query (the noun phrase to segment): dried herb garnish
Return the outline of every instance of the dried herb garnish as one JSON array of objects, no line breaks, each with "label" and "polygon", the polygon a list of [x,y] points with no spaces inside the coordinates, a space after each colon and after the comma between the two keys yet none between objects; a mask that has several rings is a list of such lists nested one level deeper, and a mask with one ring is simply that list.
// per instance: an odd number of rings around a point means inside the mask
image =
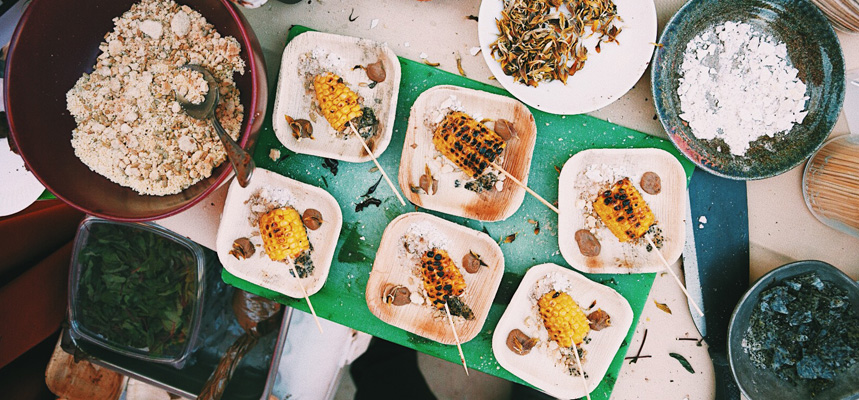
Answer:
[{"label": "dried herb garnish", "polygon": [[474,15],[467,15],[466,18],[468,20],[479,21],[478,16]]},{"label": "dried herb garnish", "polygon": [[348,18],[349,22],[353,22],[357,20],[358,17],[356,15],[353,19],[354,8],[353,7]]},{"label": "dried herb garnish", "polygon": [[90,240],[80,252],[81,272],[78,299],[79,320],[82,326],[114,343],[138,349],[149,348],[149,355],[177,354],[187,339],[193,304],[196,297],[196,261],[192,253],[184,246],[143,229],[100,223],[90,226]]},{"label": "dried herb garnish", "polygon": [[449,298],[448,304],[451,315],[456,316],[460,316],[467,320],[473,320],[475,316],[472,310],[464,303],[460,297],[456,296]]},{"label": "dried herb garnish", "polygon": [[376,183],[375,183],[369,188],[365,194],[361,196],[365,198],[368,197],[374,193],[379,185],[382,179],[382,176],[380,176]]},{"label": "dried herb garnish", "polygon": [[561,168],[556,165],[554,165],[554,168],[558,174],[561,174]]},{"label": "dried herb garnish", "polygon": [[356,212],[360,212],[362,211],[367,207],[371,205],[380,206],[382,202],[381,201],[381,200],[373,197],[369,197],[358,203],[356,204],[355,209]]},{"label": "dried herb garnish", "polygon": [[690,373],[694,374],[695,372],[691,365],[686,359],[685,357],[677,353],[669,353],[669,357],[670,356],[675,359]]},{"label": "dried herb garnish", "polygon": [[528,223],[535,225],[534,232],[535,235],[539,235],[540,231],[540,222],[532,219],[528,219]]},{"label": "dried herb garnish", "polygon": [[642,341],[638,350],[635,356],[631,357],[626,357],[630,360],[629,364],[632,364],[637,362],[639,358],[645,358],[650,356],[641,356],[641,353],[643,348],[646,341],[648,330],[646,329],[645,328]]},{"label": "dried herb garnish", "polygon": [[[598,44],[604,42],[617,42],[617,37],[621,30],[616,23],[623,21],[617,14],[617,8],[612,0],[504,0],[504,8],[496,22],[500,34],[497,40],[490,45],[492,57],[499,62],[505,74],[526,85],[537,86],[540,82],[558,80],[566,84],[567,79],[583,68],[588,56],[583,41],[587,36],[598,35]],[[589,35],[586,30],[592,31]]]},{"label": "dried herb garnish", "polygon": [[423,63],[426,65],[433,67],[439,67],[440,65],[440,63],[435,62],[431,62],[424,58]]},{"label": "dried herb garnish", "polygon": [[518,232],[516,232],[500,239],[499,242],[499,244],[504,243],[512,243],[516,238],[518,234]]},{"label": "dried herb garnish", "polygon": [[669,314],[673,314],[671,310],[666,304],[657,302],[655,299],[654,302],[657,308]]},{"label": "dried herb garnish", "polygon": [[697,347],[702,347],[702,344],[704,340],[703,336],[702,338],[698,339],[696,338],[678,338],[675,340],[682,341],[695,341]]},{"label": "dried herb garnish", "polygon": [[459,52],[454,52],[456,63],[458,70],[459,74],[464,77],[468,77],[467,76],[462,66],[462,60],[460,55]]},{"label": "dried herb garnish", "polygon": [[335,176],[337,175],[339,166],[339,162],[336,160],[328,158],[324,158],[322,166],[327,169]]}]

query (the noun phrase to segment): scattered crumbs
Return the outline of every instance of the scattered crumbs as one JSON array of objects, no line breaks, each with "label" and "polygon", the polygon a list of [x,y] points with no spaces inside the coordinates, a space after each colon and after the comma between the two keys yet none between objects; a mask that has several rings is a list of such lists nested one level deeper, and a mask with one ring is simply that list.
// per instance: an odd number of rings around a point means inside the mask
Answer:
[{"label": "scattered crumbs", "polygon": [[427,59],[428,57],[428,56],[425,52],[421,52],[423,53],[420,53],[419,57],[422,59]]},{"label": "scattered crumbs", "polygon": [[481,52],[481,48],[479,47],[471,47],[469,51],[469,53],[473,56],[475,56]]},{"label": "scattered crumbs", "polygon": [[280,150],[273,148],[271,148],[269,153],[269,157],[272,161],[276,161],[275,162],[279,160],[281,156],[281,154]]},{"label": "scattered crumbs", "polygon": [[371,29],[375,28],[378,24],[379,20],[377,19],[373,19],[371,22],[370,29]]},{"label": "scattered crumbs", "polygon": [[708,221],[706,217],[706,216],[700,216],[698,220],[701,224],[706,224]]},{"label": "scattered crumbs", "polygon": [[704,224],[699,224],[698,228],[701,229],[705,228],[704,227]]},{"label": "scattered crumbs", "polygon": [[410,47],[410,42],[404,42],[403,45],[405,47]]}]

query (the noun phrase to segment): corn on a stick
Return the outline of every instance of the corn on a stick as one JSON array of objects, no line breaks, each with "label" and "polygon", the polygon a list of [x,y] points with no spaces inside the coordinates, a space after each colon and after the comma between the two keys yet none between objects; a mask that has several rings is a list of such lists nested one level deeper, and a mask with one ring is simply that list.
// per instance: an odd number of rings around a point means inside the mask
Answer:
[{"label": "corn on a stick", "polygon": [[274,261],[281,261],[287,259],[293,260],[304,252],[309,251],[310,247],[306,231],[299,213],[293,207],[282,207],[270,211],[259,217],[259,228],[265,251],[269,258]]},{"label": "corn on a stick", "polygon": [[328,72],[314,76],[313,85],[318,103],[324,117],[335,130],[339,132],[343,130],[348,122],[363,115],[360,104],[358,102],[359,96],[353,91],[347,87],[342,78],[335,74]]},{"label": "corn on a stick", "polygon": [[301,281],[298,276],[298,273],[294,266],[294,263],[290,262],[288,264],[297,283],[301,289],[303,293],[304,297],[313,316],[320,333],[324,334],[324,332],[318,317],[306,291]]},{"label": "corn on a stick", "polygon": [[452,317],[448,306],[445,301],[444,306],[449,323],[453,332],[456,344],[466,375],[468,376],[469,374],[466,362],[459,337],[455,327],[453,323]]},{"label": "corn on a stick", "polygon": [[656,246],[650,237],[644,236],[650,246],[653,248],[657,255],[664,265],[666,269],[672,276],[684,294],[687,298],[689,303],[693,305],[693,306],[700,316],[704,316],[703,312],[688,292],[685,287],[662,254],[660,250]]},{"label": "corn on a stick", "polygon": [[373,153],[369,148],[364,140],[358,132],[354,125],[350,121],[347,124],[353,134],[354,133],[364,148],[370,156],[372,160],[378,169],[381,173],[385,180],[388,185],[394,193],[402,206],[406,205],[404,200],[395,186],[385,171],[379,163]]}]

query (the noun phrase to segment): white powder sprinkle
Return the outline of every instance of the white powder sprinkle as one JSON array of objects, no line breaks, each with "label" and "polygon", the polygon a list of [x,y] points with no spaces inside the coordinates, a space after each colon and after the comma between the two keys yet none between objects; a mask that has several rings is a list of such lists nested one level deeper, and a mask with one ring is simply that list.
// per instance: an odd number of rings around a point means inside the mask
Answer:
[{"label": "white powder sprinkle", "polygon": [[788,58],[786,45],[771,35],[743,22],[727,22],[702,32],[687,44],[681,67],[682,74],[677,91],[680,100],[681,118],[688,122],[695,137],[706,140],[721,139],[729,146],[731,154],[743,156],[754,141],[762,137],[772,137],[790,130],[796,123],[801,123],[806,115],[806,86],[799,78],[797,69],[792,66]]}]

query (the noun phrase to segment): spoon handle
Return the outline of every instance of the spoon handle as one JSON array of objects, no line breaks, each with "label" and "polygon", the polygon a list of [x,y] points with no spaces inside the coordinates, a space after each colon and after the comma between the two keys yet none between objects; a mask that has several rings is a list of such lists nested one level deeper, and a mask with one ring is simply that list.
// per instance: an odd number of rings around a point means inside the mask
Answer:
[{"label": "spoon handle", "polygon": [[226,132],[213,112],[210,119],[220,139],[223,144],[229,160],[236,174],[236,177],[241,187],[247,187],[255,167],[255,164],[250,154],[235,142]]},{"label": "spoon handle", "polygon": [[255,346],[259,338],[255,335],[246,332],[239,337],[227,350],[215,370],[204,385],[197,400],[219,400],[222,396],[237,366],[245,355]]}]

